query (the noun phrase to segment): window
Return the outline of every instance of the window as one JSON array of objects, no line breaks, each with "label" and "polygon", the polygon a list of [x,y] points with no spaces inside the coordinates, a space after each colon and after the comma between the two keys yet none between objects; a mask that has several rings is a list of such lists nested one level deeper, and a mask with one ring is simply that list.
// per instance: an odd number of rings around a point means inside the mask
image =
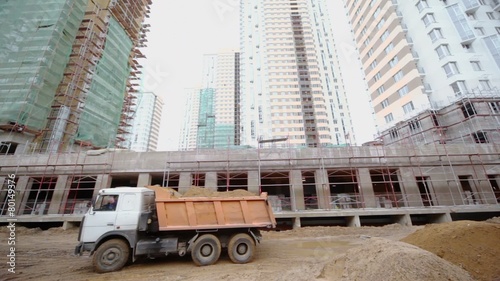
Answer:
[{"label": "window", "polygon": [[375,59],[370,65],[371,69],[373,69],[377,66],[377,62]]},{"label": "window", "polygon": [[370,38],[369,37],[364,41],[364,45],[367,46],[368,46],[368,45],[370,42]]},{"label": "window", "polygon": [[380,72],[377,72],[374,77],[374,81],[378,81],[381,77],[381,76]]},{"label": "window", "polygon": [[485,35],[484,28],[480,27],[476,27],[474,28],[476,33],[476,34],[480,36]]},{"label": "window", "polygon": [[395,81],[396,82],[397,82],[402,79],[404,75],[403,74],[402,70],[400,70],[400,71],[393,76],[393,77]]},{"label": "window", "polygon": [[467,88],[465,82],[466,81],[457,81],[449,85],[452,87],[452,88],[455,94],[455,96],[460,96],[466,93],[467,93]]},{"label": "window", "polygon": [[495,20],[496,19],[493,12],[486,12],[487,17],[492,20]]},{"label": "window", "polygon": [[491,90],[491,85],[489,80],[479,80],[480,85],[483,90]]},{"label": "window", "polygon": [[456,30],[459,34],[459,35],[462,40],[462,41],[469,40],[475,38],[475,37],[474,33],[469,24],[469,20],[467,18],[464,14],[461,7],[457,4],[452,4],[454,5],[447,6],[446,9]]},{"label": "window", "polygon": [[116,208],[118,201],[118,195],[102,195],[104,196],[99,196],[94,206],[94,210],[97,211],[114,211]]},{"label": "window", "polygon": [[482,71],[482,69],[481,65],[479,61],[472,61],[470,62],[472,67],[474,71]]},{"label": "window", "polygon": [[410,102],[409,102],[402,107],[405,114],[407,114],[411,112],[415,109],[413,104],[411,100]]},{"label": "window", "polygon": [[427,14],[422,18],[422,20],[426,27],[432,23],[435,23],[436,22],[433,14],[431,13]]},{"label": "window", "polygon": [[465,102],[461,107],[462,112],[464,116],[464,117],[468,118],[468,117],[476,115],[476,111],[474,106],[473,104],[469,102]]},{"label": "window", "polygon": [[397,139],[399,136],[398,130],[397,129],[393,129],[389,131],[389,136],[390,134],[391,139]]},{"label": "window", "polygon": [[415,131],[419,129],[421,126],[420,121],[417,119],[413,119],[415,120],[412,120],[408,122],[408,126],[411,131]]},{"label": "window", "polygon": [[374,11],[373,16],[373,18],[377,18],[377,17],[380,13],[381,12],[381,8],[380,7],[376,7],[378,8]]},{"label": "window", "polygon": [[385,107],[389,106],[389,102],[388,99],[384,99],[381,103],[382,108],[387,108]]},{"label": "window", "polygon": [[398,58],[396,55],[394,58],[389,61],[389,64],[391,68],[395,66],[398,62]]},{"label": "window", "polygon": [[500,112],[500,102],[490,102],[489,105],[492,112],[493,113],[495,114],[499,114]]},{"label": "window", "polygon": [[444,38],[440,28],[434,28],[436,29],[432,29],[432,31],[428,33],[429,37],[431,38],[432,42],[436,42],[434,41]]},{"label": "window", "polygon": [[381,39],[382,42],[386,40],[389,36],[389,31],[387,30],[382,34]]},{"label": "window", "polygon": [[392,113],[390,113],[384,117],[386,123],[389,123],[394,120]]},{"label": "window", "polygon": [[373,50],[371,47],[367,54],[368,57],[371,57],[373,54]]},{"label": "window", "polygon": [[497,33],[500,34],[500,27],[495,27]]},{"label": "window", "polygon": [[378,95],[381,95],[385,90],[385,89],[383,85],[381,86],[377,89]]},{"label": "window", "polygon": [[473,137],[475,142],[478,143],[488,143],[487,133],[482,131],[477,131],[479,132],[472,133],[472,137]]},{"label": "window", "polygon": [[439,45],[435,50],[438,55],[439,59],[441,59],[452,54],[450,52],[448,46],[449,45]]},{"label": "window", "polygon": [[384,49],[386,50],[384,50],[387,55],[394,47],[394,46],[392,42]]},{"label": "window", "polygon": [[399,89],[398,92],[399,96],[402,97],[406,95],[409,91],[409,89],[407,85],[405,85],[405,86]]},{"label": "window", "polygon": [[417,8],[420,13],[423,9],[424,9],[428,7],[429,7],[429,6],[426,0],[420,0],[422,1],[418,1],[416,5]]},{"label": "window", "polygon": [[383,17],[377,24],[376,26],[378,30],[380,30],[384,24],[385,23],[385,19]]},{"label": "window", "polygon": [[460,73],[457,66],[456,62],[450,62],[446,64],[441,68],[443,68],[448,78],[452,76]]},{"label": "window", "polygon": [[471,20],[475,20],[477,19],[475,13],[473,12],[469,12],[471,13],[466,13],[467,17]]}]

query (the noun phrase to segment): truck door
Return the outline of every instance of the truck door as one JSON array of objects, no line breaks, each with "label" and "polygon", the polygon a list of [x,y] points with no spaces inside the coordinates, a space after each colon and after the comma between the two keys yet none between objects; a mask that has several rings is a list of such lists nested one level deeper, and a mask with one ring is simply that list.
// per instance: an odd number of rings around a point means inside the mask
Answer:
[{"label": "truck door", "polygon": [[117,206],[119,206],[120,200],[120,195],[113,195],[107,194],[98,196],[96,201],[94,205],[85,218],[84,222],[84,226],[81,237],[82,242],[92,242],[96,241],[100,236],[109,231],[115,230],[117,211]]}]

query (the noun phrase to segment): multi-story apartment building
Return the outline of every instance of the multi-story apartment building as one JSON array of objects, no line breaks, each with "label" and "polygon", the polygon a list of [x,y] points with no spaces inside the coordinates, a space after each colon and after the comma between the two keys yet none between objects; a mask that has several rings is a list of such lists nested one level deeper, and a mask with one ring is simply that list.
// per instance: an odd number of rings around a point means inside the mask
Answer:
[{"label": "multi-story apartment building", "polygon": [[498,1],[480,0],[425,0],[417,1],[379,0],[363,1],[355,0],[345,2],[365,72],[381,138],[385,144],[400,143],[407,140],[413,143],[452,142],[500,142],[499,128],[500,88],[500,18]]},{"label": "multi-story apartment building", "polygon": [[39,152],[58,152],[72,150],[76,144],[91,147],[119,147],[130,121],[129,108],[133,103],[136,84],[132,81],[137,76],[139,67],[135,58],[142,56],[138,48],[143,47],[145,27],[142,23],[149,10],[151,0],[123,1],[56,0],[44,1],[27,0],[23,1],[0,1],[0,111],[0,139],[2,152],[13,153],[30,149]]},{"label": "multi-story apartment building", "polygon": [[188,89],[187,94],[187,107],[184,124],[182,128],[180,143],[181,150],[190,150],[198,148],[216,148],[233,146],[240,144],[239,130],[239,85],[240,81],[239,76],[239,60],[240,56],[239,52],[231,51],[222,51],[216,54],[208,54],[204,56],[203,61],[202,86],[197,89]]},{"label": "multi-story apartment building", "polygon": [[130,133],[127,137],[127,147],[131,150],[139,152],[156,151],[158,143],[163,105],[162,98],[151,92],[142,92],[137,94],[137,97],[135,103],[132,107],[132,112],[134,112],[132,126],[130,130]]},{"label": "multi-story apartment building", "polygon": [[178,145],[179,150],[183,151],[196,149],[198,134],[198,120],[200,105],[200,86],[195,88],[191,88],[185,89],[184,94],[186,98],[185,108],[183,122],[181,129]]},{"label": "multi-story apartment building", "polygon": [[339,66],[335,42],[332,36],[329,14],[324,0],[307,1],[303,0],[247,0],[241,2],[241,39],[241,134],[242,144],[251,145],[276,140],[287,140],[287,145],[313,147],[355,144],[355,140],[341,72]]}]

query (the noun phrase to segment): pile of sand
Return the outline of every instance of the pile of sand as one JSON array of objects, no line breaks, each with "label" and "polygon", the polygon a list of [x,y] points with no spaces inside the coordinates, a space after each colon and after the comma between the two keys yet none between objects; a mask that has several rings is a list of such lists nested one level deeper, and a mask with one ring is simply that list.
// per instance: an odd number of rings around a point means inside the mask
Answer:
[{"label": "pile of sand", "polygon": [[364,281],[380,280],[389,281],[409,281],[420,280],[447,281],[451,280],[458,281],[473,281],[474,279],[463,269],[447,261],[440,258],[432,253],[402,242],[393,241],[382,238],[369,238],[363,244],[347,251],[347,253],[327,264],[319,276],[318,280]]},{"label": "pile of sand", "polygon": [[478,280],[500,280],[500,267],[498,264],[498,257],[500,257],[500,224],[496,223],[469,221],[458,221],[454,222],[428,225],[421,229],[401,240],[402,241],[414,245],[431,252],[448,261],[465,269]]},{"label": "pile of sand", "polygon": [[207,188],[203,188],[195,186],[193,186],[182,195],[182,197],[239,197],[252,196],[256,196],[256,194],[254,194],[246,190],[241,189],[237,189],[232,191],[220,192],[212,190]]}]

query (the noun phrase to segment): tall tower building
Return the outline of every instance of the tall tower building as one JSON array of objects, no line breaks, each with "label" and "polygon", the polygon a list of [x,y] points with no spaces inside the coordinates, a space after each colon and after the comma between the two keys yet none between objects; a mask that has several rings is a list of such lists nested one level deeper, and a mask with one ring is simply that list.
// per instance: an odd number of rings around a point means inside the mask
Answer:
[{"label": "tall tower building", "polygon": [[312,147],[356,144],[355,140],[345,91],[337,57],[337,52],[332,33],[325,0],[308,1],[304,0],[246,0],[241,3],[241,105],[241,131],[243,144],[254,145],[268,141],[287,140],[287,145]]},{"label": "tall tower building", "polygon": [[137,94],[136,101],[132,108],[132,112],[134,112],[133,120],[129,135],[127,137],[128,142],[127,147],[131,150],[139,152],[156,151],[158,143],[163,105],[162,99],[158,96],[151,92],[142,92]]},{"label": "tall tower building", "polygon": [[381,139],[387,144],[399,143],[409,141],[413,143],[496,142],[500,141],[498,117],[500,112],[500,6],[498,1],[480,0],[431,0],[411,1],[393,0],[351,1],[344,1],[351,23],[367,79]]},{"label": "tall tower building", "polygon": [[35,152],[59,152],[73,149],[75,145],[84,145],[90,147],[119,147],[130,121],[128,111],[134,100],[135,82],[139,66],[135,58],[142,56],[139,48],[144,47],[146,26],[141,23],[149,11],[150,0],[133,1],[129,0],[60,0],[42,1],[29,0],[25,1],[0,1],[0,71],[1,75],[0,92],[0,140],[3,146],[9,146],[10,152],[27,150],[26,144]]},{"label": "tall tower building", "polygon": [[197,148],[218,148],[232,146],[240,144],[239,130],[239,85],[240,81],[239,74],[239,67],[240,53],[233,51],[222,51],[216,54],[210,54],[204,55],[203,62],[202,84],[200,88],[196,89],[190,89],[187,91],[188,99],[185,121],[181,134],[180,146],[181,150],[191,150]]}]

